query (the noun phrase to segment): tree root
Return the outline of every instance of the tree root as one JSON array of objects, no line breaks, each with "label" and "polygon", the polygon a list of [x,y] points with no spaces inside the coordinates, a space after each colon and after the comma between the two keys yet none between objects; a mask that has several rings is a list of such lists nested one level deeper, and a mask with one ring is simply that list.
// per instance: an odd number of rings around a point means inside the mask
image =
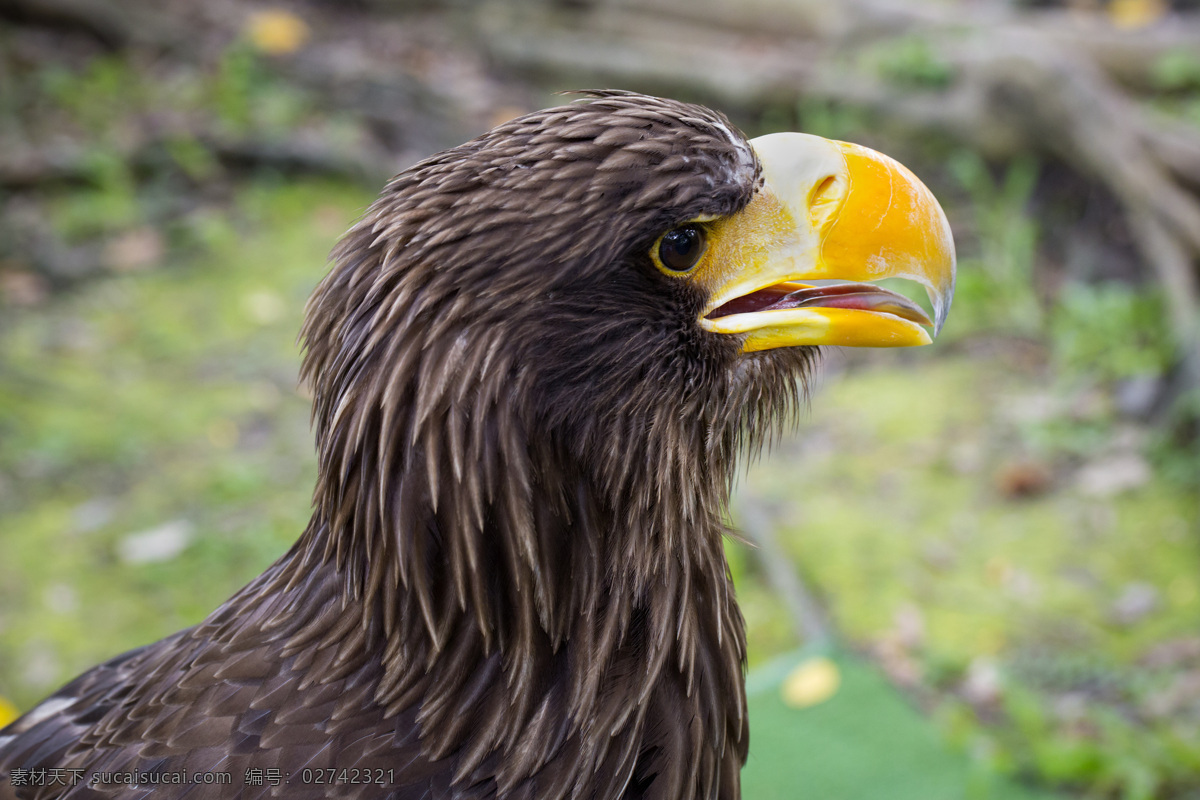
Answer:
[{"label": "tree root", "polygon": [[[283,172],[336,176],[376,186],[394,173],[390,162],[380,154],[348,156],[338,150],[302,141],[264,141],[253,139],[235,139],[197,135],[194,141],[211,154],[222,168],[236,172],[266,167]],[[83,151],[46,151],[10,154],[0,160],[0,189],[20,191],[53,184],[83,184],[92,180],[94,170],[91,161]],[[165,141],[150,137],[114,154],[134,172],[153,172],[172,162]]]},{"label": "tree root", "polygon": [[152,7],[140,3],[136,9],[129,8],[128,4],[109,0],[0,0],[0,17],[22,22],[85,32],[108,48],[114,50],[131,46],[148,46],[157,49],[169,49],[180,45],[179,27],[166,24],[166,20]]},{"label": "tree root", "polygon": [[870,0],[844,4],[758,1],[731,14],[729,4],[675,0],[611,0],[589,12],[531,16],[521,4],[495,3],[482,16],[478,35],[494,59],[513,68],[584,85],[612,85],[677,92],[748,112],[773,104],[815,100],[865,110],[884,125],[913,137],[949,136],[996,161],[1038,151],[1103,185],[1119,202],[1150,280],[1160,283],[1168,299],[1171,325],[1190,387],[1200,387],[1200,292],[1197,288],[1197,263],[1200,258],[1200,138],[1195,129],[1159,116],[1133,93],[1153,88],[1157,60],[1175,51],[1200,53],[1200,19],[1184,18],[1134,31],[1116,29],[1105,20],[1051,12],[994,11]]}]

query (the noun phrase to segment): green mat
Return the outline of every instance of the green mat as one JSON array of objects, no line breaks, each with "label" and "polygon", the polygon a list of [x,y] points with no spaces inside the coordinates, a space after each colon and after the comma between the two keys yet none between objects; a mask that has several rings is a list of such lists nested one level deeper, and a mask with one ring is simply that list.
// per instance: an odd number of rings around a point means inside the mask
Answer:
[{"label": "green mat", "polygon": [[880,674],[850,656],[833,657],[841,672],[841,687],[828,701],[802,709],[789,708],[779,693],[785,677],[809,654],[795,653],[753,671],[747,681],[751,738],[750,755],[742,776],[744,800],[1055,800],[1061,796],[1026,787],[977,765],[945,743],[931,723],[921,716]]}]

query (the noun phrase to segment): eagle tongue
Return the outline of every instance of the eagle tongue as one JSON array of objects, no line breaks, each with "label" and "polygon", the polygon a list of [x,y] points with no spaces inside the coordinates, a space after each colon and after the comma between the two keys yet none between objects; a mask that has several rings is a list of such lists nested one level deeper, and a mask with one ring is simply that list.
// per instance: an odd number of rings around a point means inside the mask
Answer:
[{"label": "eagle tongue", "polygon": [[932,326],[932,322],[921,307],[906,297],[895,292],[868,283],[847,283],[818,286],[789,283],[783,283],[766,287],[728,301],[707,315],[711,319],[739,314],[807,307],[821,307],[873,311],[891,314],[923,325]]},{"label": "eagle tongue", "polygon": [[840,308],[888,313],[924,325],[932,326],[932,322],[921,307],[903,295],[871,284],[861,283],[845,283],[832,285],[807,287],[791,292],[763,307],[773,310],[808,307]]},{"label": "eagle tongue", "polygon": [[792,290],[798,284],[789,284],[785,283],[766,287],[728,301],[708,314],[707,317],[711,319],[738,314],[755,312],[780,307],[795,307],[778,305],[789,297],[801,293]]}]

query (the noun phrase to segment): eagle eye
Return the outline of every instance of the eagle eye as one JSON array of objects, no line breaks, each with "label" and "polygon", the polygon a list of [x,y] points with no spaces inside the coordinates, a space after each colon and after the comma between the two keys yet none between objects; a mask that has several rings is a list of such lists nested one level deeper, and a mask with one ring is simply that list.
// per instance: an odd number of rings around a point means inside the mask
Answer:
[{"label": "eagle eye", "polygon": [[697,224],[687,224],[669,231],[660,238],[656,252],[658,262],[665,272],[678,274],[690,271],[700,260],[706,250],[707,236],[704,228]]}]

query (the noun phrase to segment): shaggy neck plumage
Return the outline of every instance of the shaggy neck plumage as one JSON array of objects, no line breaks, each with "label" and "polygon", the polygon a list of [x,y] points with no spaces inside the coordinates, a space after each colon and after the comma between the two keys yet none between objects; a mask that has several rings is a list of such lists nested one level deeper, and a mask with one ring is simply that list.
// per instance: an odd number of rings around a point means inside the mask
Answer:
[{"label": "shaggy neck plumage", "polygon": [[[294,558],[294,570],[336,569],[346,612],[361,621],[363,657],[379,658],[382,668],[374,699],[393,714],[419,703],[424,740],[437,758],[469,747],[459,771],[491,773],[500,784],[514,785],[555,758],[578,763],[569,771],[578,782],[607,765],[614,775],[633,776],[647,714],[665,717],[692,706],[683,730],[655,757],[689,763],[687,753],[708,752],[691,781],[710,786],[729,770],[716,768],[742,737],[743,631],[721,549],[721,513],[736,435],[717,435],[698,442],[700,398],[649,414],[540,415],[527,400],[541,391],[511,320],[491,319],[487,337],[465,335],[463,315],[450,312],[457,294],[417,297],[420,308],[394,302],[403,285],[372,291],[350,266],[379,270],[381,257],[352,233],[340,254],[342,262],[315,297],[326,317],[310,311],[310,320],[336,319],[335,330],[319,337],[309,327],[305,376],[313,386],[319,469],[314,519]],[[484,729],[463,722],[484,719]]]},{"label": "shaggy neck plumage", "polygon": [[[722,514],[734,455],[749,424],[767,417],[796,394],[791,378],[751,360],[698,394],[684,375],[609,387],[624,400],[612,407],[543,413],[527,400],[548,393],[510,318],[488,320],[489,337],[466,335],[472,321],[451,312],[458,294],[409,293],[410,305],[394,301],[405,287],[385,284],[382,255],[365,241],[370,231],[353,231],[336,255],[341,262],[315,296],[306,333],[305,377],[313,387],[319,470],[314,519],[294,557],[294,570],[336,569],[346,612],[361,621],[363,653],[374,652],[383,666],[374,698],[392,714],[419,703],[424,740],[436,757],[471,748],[459,770],[465,775],[481,770],[512,786],[553,759],[576,760],[571,772],[580,782],[606,764],[627,777],[633,775],[647,717],[682,720],[676,733],[656,723],[655,759],[689,766],[653,766],[699,788],[736,778],[745,726],[741,677],[745,639],[722,549]],[[747,403],[742,386],[768,387]],[[655,402],[637,395],[659,386]],[[482,731],[463,720],[488,720]],[[374,280],[363,280],[361,269],[376,271]]]},{"label": "shaggy neck plumage", "polygon": [[[664,406],[652,417],[531,419],[529,408],[514,406],[514,399],[529,396],[536,380],[493,343],[474,345],[446,332],[423,336],[397,348],[398,334],[378,354],[389,367],[361,367],[344,372],[344,381],[319,387],[315,412],[321,469],[314,520],[306,539],[306,550],[335,565],[344,578],[347,597],[369,614],[382,613],[384,631],[409,641],[424,638],[432,652],[442,651],[458,627],[471,625],[487,647],[513,654],[546,641],[555,650],[566,640],[579,641],[580,629],[619,611],[627,618],[609,621],[608,627],[623,632],[642,609],[655,611],[654,620],[678,619],[692,603],[685,590],[695,570],[726,585],[720,514],[726,500],[736,435],[715,436],[692,452],[696,430],[715,427]],[[663,628],[662,647],[680,643]],[[410,376],[407,382],[387,383],[396,375]]]},{"label": "shaggy neck plumage", "polygon": [[[460,770],[496,770],[500,783],[516,783],[554,758],[578,759],[581,777],[616,759],[616,774],[632,774],[646,714],[664,703],[662,677],[681,688],[664,715],[689,705],[704,722],[658,756],[687,763],[687,754],[707,750],[712,768],[692,778],[707,785],[718,779],[720,754],[742,737],[741,665],[745,641],[722,551],[720,519],[735,436],[718,436],[694,454],[680,451],[697,419],[664,414],[630,429],[586,430],[528,418],[528,409],[514,405],[534,379],[502,352],[453,338],[446,353],[431,336],[408,352],[383,352],[387,364],[405,363],[410,380],[400,386],[363,384],[364,375],[394,375],[398,368],[349,370],[346,384],[317,382],[316,416],[321,466],[315,516],[296,563],[334,565],[341,576],[346,613],[360,615],[364,629],[379,630],[379,641],[363,643],[381,655],[383,673],[374,697],[391,712],[422,703],[422,721],[433,755],[451,754],[470,740],[475,755]],[[488,731],[462,727],[468,703],[487,706]],[[488,752],[505,752],[496,765],[483,763]]]},{"label": "shaggy neck plumage", "polygon": [[[303,334],[306,352],[302,375],[312,388],[319,468],[313,522],[283,569],[292,588],[316,574],[337,588],[343,620],[295,638],[318,637],[339,663],[378,662],[374,699],[391,715],[417,707],[422,744],[435,759],[457,754],[456,781],[495,781],[502,792],[536,776],[539,796],[618,796],[626,782],[644,797],[734,797],[746,745],[742,668],[745,636],[722,551],[722,516],[735,456],[798,407],[797,379],[810,353],[741,355],[737,342],[705,333],[694,323],[706,300],[697,289],[657,274],[645,254],[662,229],[697,216],[730,213],[746,203],[760,180],[754,155],[723,117],[667,101],[613,94],[584,105],[524,117],[399,175],[334,252],[335,266],[311,298]],[[600,774],[617,784],[595,787]]]}]

